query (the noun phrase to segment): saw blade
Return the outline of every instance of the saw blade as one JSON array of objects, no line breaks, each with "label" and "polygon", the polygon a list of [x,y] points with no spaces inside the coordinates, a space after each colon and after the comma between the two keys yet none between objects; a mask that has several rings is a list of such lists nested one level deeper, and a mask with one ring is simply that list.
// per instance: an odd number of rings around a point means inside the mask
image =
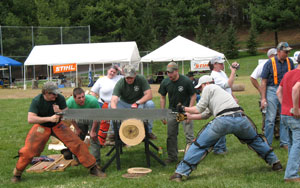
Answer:
[{"label": "saw blade", "polygon": [[63,117],[63,119],[80,120],[123,120],[131,118],[134,118],[142,120],[166,119],[172,115],[170,109],[68,109],[62,113]]}]

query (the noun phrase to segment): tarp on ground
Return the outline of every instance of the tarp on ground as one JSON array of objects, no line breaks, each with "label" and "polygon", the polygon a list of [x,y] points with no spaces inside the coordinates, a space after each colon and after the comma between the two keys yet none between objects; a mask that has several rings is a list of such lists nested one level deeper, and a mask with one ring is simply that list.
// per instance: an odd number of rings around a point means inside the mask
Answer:
[{"label": "tarp on ground", "polygon": [[159,62],[180,61],[201,60],[210,60],[212,57],[217,56],[226,57],[221,53],[206,47],[185,38],[181,36],[177,36],[177,37],[150,53],[141,58],[141,62]]},{"label": "tarp on ground", "polygon": [[119,63],[127,63],[134,64],[140,62],[140,57],[136,42],[112,42],[108,43],[94,43],[72,44],[44,45],[35,46],[32,50],[25,62],[25,66],[32,65],[60,65],[72,63],[76,63],[77,65],[94,64]]}]

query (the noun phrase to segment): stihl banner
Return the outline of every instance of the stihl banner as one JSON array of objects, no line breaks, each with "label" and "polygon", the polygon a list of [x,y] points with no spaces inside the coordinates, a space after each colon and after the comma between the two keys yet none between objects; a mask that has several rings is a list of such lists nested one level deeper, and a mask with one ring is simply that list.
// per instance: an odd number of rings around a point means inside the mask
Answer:
[{"label": "stihl banner", "polygon": [[203,71],[210,70],[208,64],[209,60],[191,60],[190,66],[191,64],[191,71]]},{"label": "stihl banner", "polygon": [[77,68],[76,63],[72,64],[58,65],[53,66],[53,73],[56,74],[56,73],[69,72],[76,71]]}]

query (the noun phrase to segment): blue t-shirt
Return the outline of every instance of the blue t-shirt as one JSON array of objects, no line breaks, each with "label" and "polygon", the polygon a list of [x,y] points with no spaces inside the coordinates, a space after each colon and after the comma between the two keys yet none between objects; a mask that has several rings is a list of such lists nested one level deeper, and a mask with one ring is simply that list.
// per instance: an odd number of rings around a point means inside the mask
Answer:
[{"label": "blue t-shirt", "polygon": [[[265,64],[263,68],[262,74],[261,75],[262,79],[267,79],[267,86],[275,86],[274,81],[274,74],[272,65],[272,61],[270,58]],[[275,56],[275,59],[277,71],[277,76],[278,82],[276,86],[278,86],[280,83],[285,73],[288,72],[288,64],[287,60],[284,60],[284,63],[279,62],[278,58],[279,57]],[[291,71],[292,70],[294,69],[294,65],[292,60],[289,58],[290,63],[291,67]]]}]

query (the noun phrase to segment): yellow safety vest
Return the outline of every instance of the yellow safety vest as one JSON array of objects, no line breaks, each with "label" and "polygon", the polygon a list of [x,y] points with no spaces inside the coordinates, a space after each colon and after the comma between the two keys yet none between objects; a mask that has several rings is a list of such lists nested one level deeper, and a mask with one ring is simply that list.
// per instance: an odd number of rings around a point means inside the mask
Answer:
[{"label": "yellow safety vest", "polygon": [[[278,83],[278,79],[277,70],[275,57],[273,57],[271,58],[272,62],[273,73],[274,79],[274,84],[277,85]],[[288,71],[292,70],[291,69],[291,67],[290,63],[289,58],[286,58],[288,67]]]}]

